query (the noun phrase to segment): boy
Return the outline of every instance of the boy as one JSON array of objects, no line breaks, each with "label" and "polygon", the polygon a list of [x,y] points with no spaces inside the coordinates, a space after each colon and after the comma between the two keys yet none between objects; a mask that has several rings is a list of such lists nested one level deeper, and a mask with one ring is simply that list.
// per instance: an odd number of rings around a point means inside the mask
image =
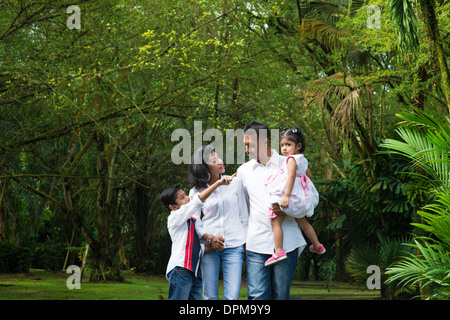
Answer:
[{"label": "boy", "polygon": [[172,240],[172,249],[166,272],[166,277],[169,281],[169,293],[168,300],[200,300],[202,287],[200,265],[200,261],[203,251],[200,240],[206,240],[207,244],[216,250],[223,250],[224,238],[203,232],[201,221],[197,221],[193,216],[202,207],[203,203],[212,193],[215,189],[221,185],[229,185],[236,174],[230,177],[223,177],[210,186],[191,200],[179,186],[173,186],[165,189],[161,194],[161,199],[164,205],[171,211],[168,221],[168,230]]}]

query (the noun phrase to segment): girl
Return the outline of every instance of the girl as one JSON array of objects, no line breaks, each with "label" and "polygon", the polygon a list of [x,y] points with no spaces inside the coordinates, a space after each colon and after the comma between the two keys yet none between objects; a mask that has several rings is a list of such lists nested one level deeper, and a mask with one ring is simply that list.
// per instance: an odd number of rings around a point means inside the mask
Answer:
[{"label": "girl", "polygon": [[[319,242],[316,234],[310,223],[306,220],[305,216],[312,216],[319,199],[319,195],[311,180],[312,176],[308,168],[308,161],[302,154],[305,150],[305,139],[303,134],[298,127],[281,129],[280,144],[282,154],[287,157],[285,164],[276,174],[270,176],[267,180],[266,184],[270,197],[270,203],[278,203],[283,211],[288,214],[302,217],[296,219],[298,225],[311,241],[310,251],[315,253],[322,254],[326,251],[323,245]],[[272,219],[272,226],[274,234],[275,252],[264,264],[268,266],[283,260],[287,257],[283,247],[283,231],[281,225],[286,215],[275,215],[270,207],[267,213],[268,217]]]}]

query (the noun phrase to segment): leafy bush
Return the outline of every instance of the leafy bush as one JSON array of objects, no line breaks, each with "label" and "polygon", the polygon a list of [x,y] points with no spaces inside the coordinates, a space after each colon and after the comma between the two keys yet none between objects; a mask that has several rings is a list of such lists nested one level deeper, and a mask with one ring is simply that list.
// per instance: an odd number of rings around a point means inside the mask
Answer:
[{"label": "leafy bush", "polygon": [[[423,111],[416,110],[411,114],[405,114],[399,115],[404,121],[398,131],[404,141],[386,140],[384,146],[390,149],[392,153],[398,153],[406,156],[411,159],[413,166],[420,167],[423,171],[422,178],[429,183],[430,201],[418,214],[423,220],[413,224],[421,234],[416,236],[414,244],[410,246],[417,251],[417,255],[411,254],[392,266],[386,273],[393,276],[386,283],[397,281],[403,286],[418,284],[422,289],[427,288],[428,292],[421,291],[422,296],[431,299],[450,299],[450,158],[450,117],[445,117],[442,121]],[[423,235],[424,231],[427,235]]]},{"label": "leafy bush", "polygon": [[8,273],[17,272],[28,272],[34,257],[34,252],[32,248],[33,246],[28,244],[21,246],[21,248],[17,250],[8,242],[0,242],[0,272]]},{"label": "leafy bush", "polygon": [[385,284],[387,277],[385,270],[394,263],[400,261],[406,256],[414,250],[410,247],[403,244],[411,241],[404,238],[394,239],[390,239],[379,234],[378,233],[379,242],[365,245],[353,248],[346,262],[347,269],[350,274],[352,279],[361,284],[366,285],[366,282],[369,276],[367,272],[368,266],[375,265],[380,268],[381,286],[381,294],[384,299],[394,299],[398,298],[400,294],[410,294],[416,291],[413,286],[406,286],[400,289],[396,289],[396,283],[394,282],[389,285]]}]

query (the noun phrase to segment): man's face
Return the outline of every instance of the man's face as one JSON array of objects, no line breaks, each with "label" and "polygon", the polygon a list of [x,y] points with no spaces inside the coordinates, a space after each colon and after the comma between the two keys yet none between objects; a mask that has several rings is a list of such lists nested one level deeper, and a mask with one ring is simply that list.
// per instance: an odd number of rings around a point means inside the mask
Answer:
[{"label": "man's face", "polygon": [[257,141],[257,137],[253,136],[244,136],[244,139],[245,151],[248,155],[250,159],[257,159],[257,143],[255,145],[255,140]]},{"label": "man's face", "polygon": [[259,137],[255,134],[251,134],[253,135],[245,135],[244,138],[245,151],[249,156],[250,159],[255,159],[259,161],[260,159],[264,157],[264,155],[268,153],[267,152],[268,139],[264,139],[260,145],[260,143]]}]

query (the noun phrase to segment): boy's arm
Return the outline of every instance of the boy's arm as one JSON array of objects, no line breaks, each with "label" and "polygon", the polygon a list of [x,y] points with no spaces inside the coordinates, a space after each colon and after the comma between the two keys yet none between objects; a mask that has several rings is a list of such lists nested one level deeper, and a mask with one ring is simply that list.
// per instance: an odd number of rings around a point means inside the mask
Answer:
[{"label": "boy's arm", "polygon": [[[194,188],[192,188],[189,193],[189,197],[191,200],[198,196],[199,192]],[[195,210],[192,216],[198,220],[201,218],[201,210]],[[203,203],[200,205],[203,206]]]},{"label": "boy's arm", "polygon": [[168,220],[168,228],[176,228],[184,223],[193,216],[197,218],[200,216],[199,210],[200,212],[202,205],[203,207],[203,203],[196,194],[194,195],[188,204],[182,206],[177,210],[170,213]]},{"label": "boy's arm", "polygon": [[[215,236],[211,234],[206,233],[203,231],[202,222],[199,220],[197,220],[197,231],[199,236],[201,240],[206,240],[209,245],[215,250],[223,250],[224,246],[224,238],[221,236]],[[236,173],[229,177],[224,177],[218,180],[212,185],[199,194],[198,193],[198,198],[203,202],[205,202],[207,198],[211,195],[213,191],[221,185],[229,185],[237,173]]]}]

